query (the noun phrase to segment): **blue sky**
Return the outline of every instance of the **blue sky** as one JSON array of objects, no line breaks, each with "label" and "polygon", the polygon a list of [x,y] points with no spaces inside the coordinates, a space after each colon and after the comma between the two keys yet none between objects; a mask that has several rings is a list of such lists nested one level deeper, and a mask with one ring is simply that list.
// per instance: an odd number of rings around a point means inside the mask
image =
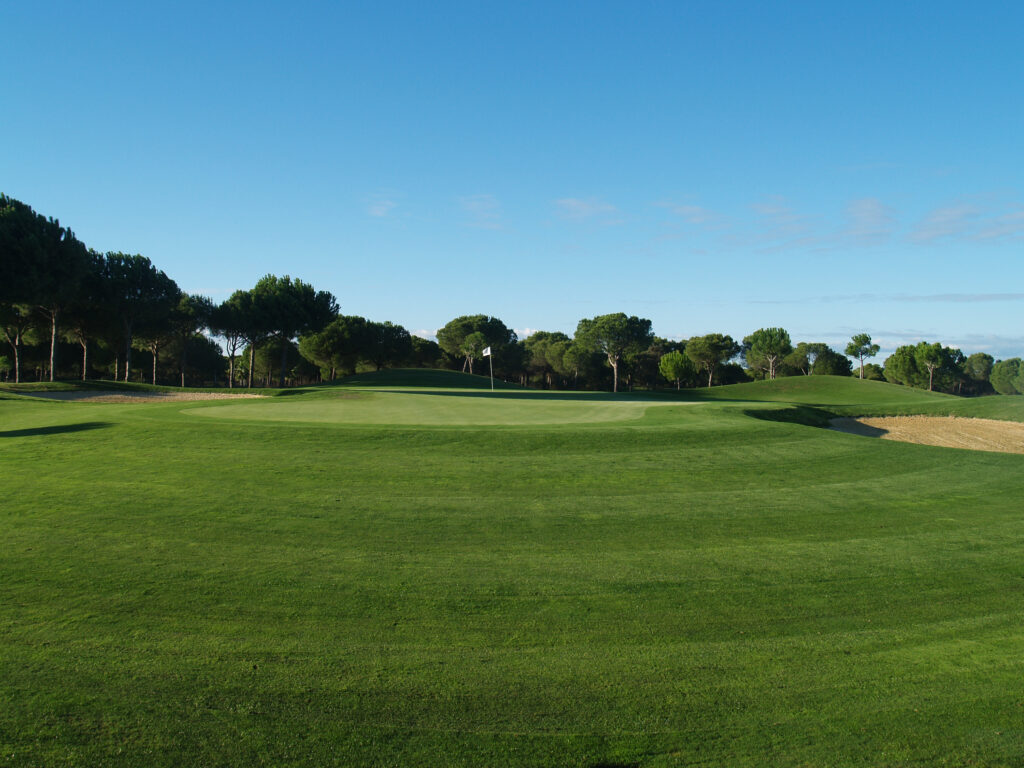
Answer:
[{"label": "blue sky", "polygon": [[843,345],[854,332],[868,331],[886,349],[923,338],[1004,357],[1024,354],[1024,152],[1024,56],[1019,52],[1024,6],[1013,3],[678,2],[0,3],[1,119],[0,190],[67,224],[92,248],[145,254],[187,290],[222,299],[269,273],[290,274],[336,294],[342,310],[429,333],[459,314],[488,313],[516,328],[573,331],[579,318],[620,311],[650,318],[658,335],[681,338],[718,330],[739,338],[762,326],[784,326],[798,339]]}]

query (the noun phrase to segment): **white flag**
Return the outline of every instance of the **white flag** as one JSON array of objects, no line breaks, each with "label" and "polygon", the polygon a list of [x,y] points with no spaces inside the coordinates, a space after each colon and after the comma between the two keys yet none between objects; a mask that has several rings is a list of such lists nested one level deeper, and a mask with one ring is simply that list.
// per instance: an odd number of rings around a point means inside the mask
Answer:
[{"label": "white flag", "polygon": [[491,347],[489,346],[482,351],[482,356],[491,356]]}]

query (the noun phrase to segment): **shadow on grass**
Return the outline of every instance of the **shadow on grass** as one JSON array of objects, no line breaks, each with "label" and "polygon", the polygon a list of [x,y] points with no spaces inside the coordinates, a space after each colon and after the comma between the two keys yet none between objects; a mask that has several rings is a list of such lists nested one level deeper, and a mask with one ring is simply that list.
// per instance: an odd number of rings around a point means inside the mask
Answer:
[{"label": "shadow on grass", "polygon": [[760,420],[799,424],[809,426],[828,428],[831,426],[831,420],[835,418],[834,414],[822,409],[809,406],[792,406],[781,408],[746,409],[743,414]]},{"label": "shadow on grass", "polygon": [[106,422],[83,422],[81,423],[22,429],[0,431],[0,438],[5,438],[39,436],[78,432],[106,428],[113,425]]},{"label": "shadow on grass", "polygon": [[888,430],[863,423],[853,418],[837,418],[831,422],[830,427],[837,431],[861,436],[878,438],[888,434]]}]

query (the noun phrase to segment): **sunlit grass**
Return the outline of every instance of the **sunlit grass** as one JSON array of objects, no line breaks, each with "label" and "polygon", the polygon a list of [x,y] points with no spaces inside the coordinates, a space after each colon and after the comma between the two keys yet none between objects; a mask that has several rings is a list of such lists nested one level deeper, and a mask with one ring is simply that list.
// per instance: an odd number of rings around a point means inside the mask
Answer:
[{"label": "sunlit grass", "polygon": [[[406,377],[419,388],[403,395],[396,380],[367,378],[278,398],[240,403],[98,405],[12,400],[0,401],[0,706],[0,764],[20,765],[761,765],[1014,765],[1024,756],[1020,680],[1024,672],[1022,458],[884,442],[773,419],[802,403],[812,410],[961,408],[1022,414],[1014,397],[964,401],[884,385],[824,379],[689,393],[675,406],[670,398],[547,395],[445,390],[431,377]],[[313,417],[331,406],[371,415],[351,426]],[[280,407],[312,409],[301,421],[263,421]],[[485,420],[518,412],[539,422],[492,428]],[[462,423],[423,422],[431,408]],[[247,409],[243,420],[222,417],[235,406]],[[389,412],[394,423],[371,426]]]}]

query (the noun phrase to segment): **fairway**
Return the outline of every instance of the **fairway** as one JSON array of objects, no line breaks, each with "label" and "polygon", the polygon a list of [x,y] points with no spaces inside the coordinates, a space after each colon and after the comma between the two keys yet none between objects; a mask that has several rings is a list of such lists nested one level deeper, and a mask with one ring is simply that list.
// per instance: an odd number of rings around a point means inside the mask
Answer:
[{"label": "fairway", "polygon": [[340,395],[321,397],[310,401],[294,400],[237,403],[184,410],[186,414],[217,418],[289,422],[319,422],[339,424],[421,425],[506,425],[576,424],[635,420],[641,418],[649,407],[677,404],[663,399],[637,397],[618,400],[605,393],[552,393],[548,396],[533,391],[437,390],[411,388],[403,392],[351,389]]},{"label": "fairway", "polygon": [[121,404],[47,401],[0,392],[0,541],[0,764],[15,766],[327,765],[332,766],[1009,766],[1024,763],[1024,515],[1024,457],[882,441],[823,429],[832,416],[918,413],[1024,420],[1021,398],[956,399],[874,382],[815,377],[658,395],[552,393],[460,387],[428,373],[408,374],[404,386],[385,375],[239,402]]}]

